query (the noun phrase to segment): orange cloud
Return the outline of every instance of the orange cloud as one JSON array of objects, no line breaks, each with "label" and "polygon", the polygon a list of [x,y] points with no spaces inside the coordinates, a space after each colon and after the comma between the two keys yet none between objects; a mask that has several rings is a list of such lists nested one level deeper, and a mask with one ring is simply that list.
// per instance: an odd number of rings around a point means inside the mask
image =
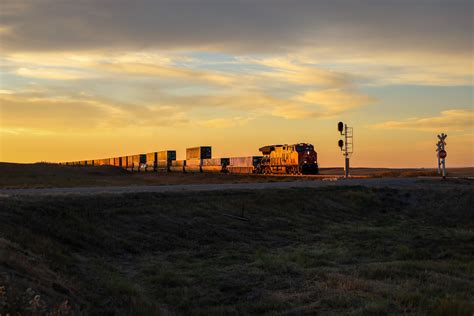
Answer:
[{"label": "orange cloud", "polygon": [[200,71],[177,67],[139,63],[103,63],[95,65],[97,69],[118,73],[130,75],[131,74],[143,76],[154,76],[159,77],[184,79],[190,81],[207,81],[216,84],[228,85],[234,82],[233,76],[226,74],[222,74],[211,71]]},{"label": "orange cloud", "polygon": [[85,78],[90,76],[90,74],[80,71],[63,69],[43,68],[25,68],[21,67],[16,72],[19,76],[43,79],[56,80],[73,80]]},{"label": "orange cloud", "polygon": [[400,129],[415,130],[431,132],[435,132],[443,130],[446,131],[459,131],[474,130],[474,109],[453,109],[442,111],[439,116],[423,118],[411,118],[401,121],[389,121],[372,126],[378,129]]}]

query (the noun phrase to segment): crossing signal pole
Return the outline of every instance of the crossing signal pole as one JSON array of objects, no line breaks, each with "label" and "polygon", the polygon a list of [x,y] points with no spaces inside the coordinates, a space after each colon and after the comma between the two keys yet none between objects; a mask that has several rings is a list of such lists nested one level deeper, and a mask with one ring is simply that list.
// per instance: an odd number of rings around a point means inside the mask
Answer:
[{"label": "crossing signal pole", "polygon": [[442,174],[443,179],[447,178],[446,177],[446,170],[445,159],[447,155],[447,153],[445,149],[446,144],[445,139],[447,138],[447,134],[442,133],[438,135],[437,134],[438,140],[437,147],[436,152],[437,150],[438,166],[438,174]]},{"label": "crossing signal pole", "polygon": [[353,152],[354,147],[353,138],[353,128],[348,126],[342,122],[338,122],[338,130],[343,137],[344,135],[344,140],[340,139],[338,142],[338,145],[343,153],[343,155],[345,158],[344,176],[347,178],[349,177],[350,169],[350,163],[349,159]]}]

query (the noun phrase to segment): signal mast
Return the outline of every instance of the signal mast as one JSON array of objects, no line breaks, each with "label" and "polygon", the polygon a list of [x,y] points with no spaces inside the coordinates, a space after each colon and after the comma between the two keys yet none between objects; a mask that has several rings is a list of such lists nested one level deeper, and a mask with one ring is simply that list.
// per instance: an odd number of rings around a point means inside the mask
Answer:
[{"label": "signal mast", "polygon": [[345,140],[340,139],[338,142],[338,145],[343,153],[343,155],[345,158],[344,177],[347,178],[349,177],[349,173],[350,167],[349,159],[353,152],[354,147],[353,138],[353,128],[348,126],[342,122],[338,122],[338,130],[342,136],[344,136]]}]

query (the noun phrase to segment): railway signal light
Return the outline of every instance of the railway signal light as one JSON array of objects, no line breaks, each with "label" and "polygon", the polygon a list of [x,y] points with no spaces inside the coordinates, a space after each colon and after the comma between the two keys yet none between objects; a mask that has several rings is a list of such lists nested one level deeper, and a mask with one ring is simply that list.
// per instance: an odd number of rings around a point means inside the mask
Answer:
[{"label": "railway signal light", "polygon": [[341,152],[342,150],[344,145],[344,141],[343,140],[339,140],[338,143],[339,148],[340,146]]},{"label": "railway signal light", "polygon": [[339,122],[338,125],[338,130],[342,136],[342,133],[343,135],[344,126],[343,122]]}]

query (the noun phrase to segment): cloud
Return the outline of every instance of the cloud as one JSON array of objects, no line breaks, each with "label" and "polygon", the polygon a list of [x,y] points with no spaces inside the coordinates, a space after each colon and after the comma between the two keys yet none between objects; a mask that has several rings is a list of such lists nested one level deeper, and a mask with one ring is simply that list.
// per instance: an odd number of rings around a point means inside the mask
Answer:
[{"label": "cloud", "polygon": [[23,77],[37,78],[41,79],[56,80],[75,80],[79,79],[86,78],[91,75],[81,71],[64,69],[44,68],[26,68],[22,67],[16,70],[16,74]]},{"label": "cloud", "polygon": [[[191,61],[190,52],[222,52],[233,56],[239,61],[255,62],[256,56],[265,56],[256,62],[273,70],[256,77],[241,78],[239,84],[253,83],[252,80],[268,80],[276,84],[283,81],[298,85],[315,85],[319,87],[335,87],[355,80],[374,85],[413,84],[450,86],[454,85],[472,85],[472,21],[473,2],[464,0],[403,2],[389,1],[334,1],[330,2],[302,1],[296,3],[278,2],[228,2],[205,0],[198,3],[186,1],[159,1],[137,0],[132,7],[127,1],[53,1],[3,0],[0,15],[0,40],[2,44],[2,54],[21,68],[27,77],[40,76],[51,79],[76,78],[82,74],[48,67],[98,67],[110,72],[148,76],[164,76],[223,85],[237,84],[232,76],[216,71],[192,69],[182,64]],[[29,61],[39,69],[20,63]]]},{"label": "cloud", "polygon": [[354,52],[341,49],[336,51],[315,47],[304,47],[299,50],[287,55],[287,58],[298,62],[302,65],[307,65],[307,69],[312,67],[321,68],[332,68],[331,72],[336,75],[340,74],[361,84],[368,85],[420,85],[443,86],[472,85],[474,78],[472,70],[472,53],[468,51],[447,52],[433,51],[388,51],[370,50]]},{"label": "cloud", "polygon": [[43,136],[54,135],[55,133],[49,130],[45,130],[36,128],[22,128],[4,127],[0,127],[0,134],[20,135],[24,134],[38,136]]},{"label": "cloud", "polygon": [[410,2],[388,1],[304,1],[292,2],[272,1],[249,2],[208,0],[196,2],[188,1],[134,1],[133,6],[127,1],[63,1],[45,0],[41,1],[3,0],[0,22],[7,31],[2,34],[2,48],[7,51],[67,51],[109,49],[115,50],[172,49],[189,49],[223,51],[235,53],[271,53],[292,51],[296,47],[331,47],[336,50],[351,48],[356,55],[356,51],[434,51],[467,52],[471,50],[472,17],[473,1],[424,1]]},{"label": "cloud", "polygon": [[354,90],[334,89],[325,89],[327,90],[315,91],[309,91],[294,98],[297,101],[310,105],[316,105],[322,107],[326,112],[324,113],[328,116],[336,115],[352,109],[361,107],[375,102],[375,99],[365,95],[363,95]]},{"label": "cloud", "polygon": [[[240,117],[275,116],[290,119],[301,119],[309,117],[329,118],[342,112],[365,106],[373,102],[373,99],[359,92],[355,83],[355,76],[343,72],[330,70],[317,66],[306,61],[300,62],[289,56],[281,56],[277,58],[238,58],[235,65],[247,65],[264,66],[264,69],[246,68],[242,66],[239,70],[219,71],[203,68],[200,60],[155,52],[128,53],[117,53],[107,56],[88,54],[81,55],[41,54],[35,60],[30,54],[15,54],[7,59],[13,69],[20,64],[26,64],[13,74],[35,78],[63,80],[60,85],[42,81],[40,86],[55,95],[74,95],[79,91],[83,92],[82,98],[88,95],[95,99],[100,98],[111,104],[113,98],[115,104],[125,104],[119,108],[132,107],[137,104],[152,104],[156,106],[173,106],[177,112],[191,109],[216,108],[236,112]],[[81,79],[80,85],[66,82],[62,79]]]},{"label": "cloud", "polygon": [[233,117],[231,118],[217,118],[203,121],[198,123],[198,125],[208,128],[231,128],[243,126],[247,124],[252,120],[255,118],[249,117]]},{"label": "cloud", "polygon": [[351,86],[355,78],[349,74],[326,69],[321,65],[315,65],[314,61],[306,60],[306,62],[302,62],[290,56],[279,56],[279,57],[256,59],[258,58],[240,58],[240,61],[268,67],[268,71],[257,73],[265,80],[281,81],[293,84],[309,86],[332,87],[338,87]]},{"label": "cloud", "polygon": [[23,93],[14,94],[0,94],[1,116],[2,129],[5,131],[26,132],[33,130],[37,130],[53,132],[58,131],[64,132],[71,131],[87,131],[105,129],[112,129],[134,126],[178,126],[188,121],[181,109],[175,107],[163,105],[150,105],[122,104],[99,98],[95,99],[79,96],[51,96],[40,93],[33,94]]},{"label": "cloud", "polygon": [[163,66],[150,64],[138,63],[104,63],[96,65],[97,69],[113,72],[121,74],[143,76],[159,77],[172,78],[176,78],[194,82],[201,81],[222,85],[228,85],[234,82],[234,78],[230,75],[220,74],[216,72],[208,71],[198,71],[181,67]]},{"label": "cloud", "polygon": [[2,68],[5,72],[10,72],[22,77],[52,80],[75,80],[79,79],[109,77],[113,80],[119,76],[126,78],[133,76],[140,78],[151,78],[180,80],[186,82],[190,85],[195,84],[202,84],[229,85],[235,82],[235,75],[208,69],[194,69],[186,65],[192,60],[188,57],[177,54],[165,54],[157,52],[140,53],[126,52],[117,52],[107,55],[95,53],[73,54],[56,53],[27,54],[13,54],[7,55],[2,58],[3,63]]},{"label": "cloud", "polygon": [[374,125],[373,128],[380,129],[395,129],[416,130],[430,132],[436,132],[443,131],[447,132],[452,131],[472,131],[474,128],[474,109],[453,109],[442,111],[439,116],[420,118],[411,118],[401,121],[389,121]]}]

